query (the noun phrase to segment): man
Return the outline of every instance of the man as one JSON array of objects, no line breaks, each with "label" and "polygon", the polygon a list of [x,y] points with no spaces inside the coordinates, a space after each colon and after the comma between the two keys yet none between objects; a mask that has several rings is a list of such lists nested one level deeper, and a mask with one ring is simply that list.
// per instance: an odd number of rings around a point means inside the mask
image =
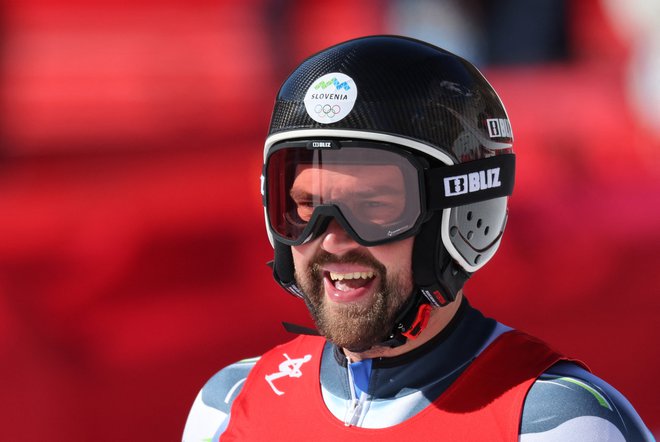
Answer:
[{"label": "man", "polygon": [[268,233],[274,248],[273,274],[280,285],[305,301],[321,336],[302,335],[256,359],[241,361],[221,371],[204,386],[193,406],[184,433],[184,441],[215,440],[416,440],[629,441],[652,440],[652,436],[626,399],[576,361],[572,361],[537,340],[482,315],[469,304],[462,291],[463,283],[496,253],[507,219],[507,197],[512,193],[514,174],[511,125],[498,95],[473,65],[453,54],[419,41],[391,35],[360,38],[327,49],[305,60],[282,85],[277,98],[266,143],[262,187]]}]

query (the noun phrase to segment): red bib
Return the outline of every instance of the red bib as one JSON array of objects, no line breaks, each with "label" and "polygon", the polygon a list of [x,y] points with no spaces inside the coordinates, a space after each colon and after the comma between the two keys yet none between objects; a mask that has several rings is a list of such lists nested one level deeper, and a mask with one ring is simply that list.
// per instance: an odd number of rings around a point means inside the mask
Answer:
[{"label": "red bib", "polygon": [[301,336],[266,353],[251,371],[242,391],[233,403],[228,427],[221,437],[220,441],[333,441],[422,441],[431,440],[454,441],[517,441],[524,400],[529,389],[538,376],[553,364],[565,358],[537,339],[518,331],[511,331],[501,335],[474,360],[452,385],[431,404],[420,412],[401,423],[388,428],[372,429],[347,426],[330,413],[323,401],[319,377],[321,356],[325,341],[322,337]]}]

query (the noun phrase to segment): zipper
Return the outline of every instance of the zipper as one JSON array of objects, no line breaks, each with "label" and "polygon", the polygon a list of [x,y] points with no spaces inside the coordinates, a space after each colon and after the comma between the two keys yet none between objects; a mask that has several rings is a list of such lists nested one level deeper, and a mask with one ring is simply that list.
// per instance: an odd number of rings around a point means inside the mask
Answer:
[{"label": "zipper", "polygon": [[361,410],[361,400],[364,396],[364,393],[362,393],[360,399],[357,398],[355,391],[354,378],[350,367],[351,361],[347,356],[347,364],[346,368],[347,372],[349,388],[350,392],[350,402],[347,404],[347,408],[344,420],[344,426],[353,426],[357,425],[359,418],[359,414]]}]

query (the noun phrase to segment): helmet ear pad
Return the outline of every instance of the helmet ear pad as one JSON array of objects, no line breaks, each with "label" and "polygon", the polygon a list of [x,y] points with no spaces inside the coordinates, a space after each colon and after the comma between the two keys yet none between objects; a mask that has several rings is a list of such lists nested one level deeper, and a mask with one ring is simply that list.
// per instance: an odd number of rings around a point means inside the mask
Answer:
[{"label": "helmet ear pad", "polygon": [[479,269],[489,261],[495,254],[500,244],[507,219],[507,197],[501,197],[456,207],[444,212],[444,222],[442,232],[444,244],[451,254],[466,271],[473,272]]}]

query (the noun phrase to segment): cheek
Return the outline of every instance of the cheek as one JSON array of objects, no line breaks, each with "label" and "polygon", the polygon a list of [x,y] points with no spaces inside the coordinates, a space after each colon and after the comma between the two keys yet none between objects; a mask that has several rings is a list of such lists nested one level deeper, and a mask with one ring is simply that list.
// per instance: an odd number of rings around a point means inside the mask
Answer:
[{"label": "cheek", "polygon": [[372,248],[371,252],[375,258],[389,269],[396,269],[397,272],[405,271],[412,272],[412,253],[414,241],[414,238],[407,238],[407,239],[377,247]]},{"label": "cheek", "polygon": [[293,261],[295,269],[301,269],[306,268],[308,262],[310,261],[312,248],[311,249],[310,244],[306,244],[298,246],[292,246],[291,248]]}]

